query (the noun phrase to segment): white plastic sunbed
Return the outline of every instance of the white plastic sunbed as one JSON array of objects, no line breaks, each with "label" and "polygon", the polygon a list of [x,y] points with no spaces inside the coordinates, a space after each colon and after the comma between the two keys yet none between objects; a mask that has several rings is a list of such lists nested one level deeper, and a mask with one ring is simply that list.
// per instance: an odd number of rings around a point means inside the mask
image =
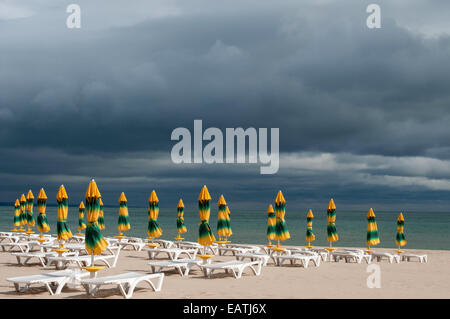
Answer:
[{"label": "white plastic sunbed", "polygon": [[421,254],[405,253],[401,253],[400,256],[402,261],[406,261],[405,260],[409,262],[411,259],[412,258],[417,258],[420,262],[420,263],[424,262],[427,263],[427,255],[425,254]]},{"label": "white plastic sunbed", "polygon": [[189,259],[180,259],[176,260],[158,261],[153,261],[148,263],[154,273],[158,273],[162,271],[163,268],[175,268],[181,276],[188,276],[190,269],[194,266],[198,266],[199,268],[202,261],[203,260]]},{"label": "white plastic sunbed", "polygon": [[248,261],[240,261],[236,260],[234,261],[230,261],[214,263],[200,264],[199,266],[204,270],[204,275],[210,278],[213,272],[219,269],[224,270],[227,274],[230,270],[236,279],[241,278],[243,272],[248,266],[252,270],[255,275],[259,276],[261,272],[262,264],[262,260],[246,262]]},{"label": "white plastic sunbed", "polygon": [[163,248],[170,248],[175,245],[173,241],[158,239],[145,239],[144,242],[148,244],[149,243],[156,243],[160,244]]},{"label": "white plastic sunbed", "polygon": [[261,260],[263,266],[266,266],[268,261],[270,258],[270,256],[266,254],[258,252],[255,252],[251,253],[236,253],[235,256],[237,260],[240,260],[249,259],[252,261],[254,261]]},{"label": "white plastic sunbed", "polygon": [[[55,257],[59,255],[55,252],[43,252],[39,251],[39,252],[17,253],[12,253],[13,256],[15,256],[19,265],[26,265],[29,260],[33,258],[37,258],[43,267],[46,267],[47,262],[49,257]],[[64,255],[62,256],[73,256],[79,254],[76,252],[66,252],[62,254]],[[23,261],[21,260],[24,259]]]},{"label": "white plastic sunbed", "polygon": [[321,258],[318,254],[314,255],[310,254],[302,254],[297,253],[293,254],[285,255],[280,255],[276,257],[277,259],[277,264],[278,266],[282,266],[285,261],[288,260],[290,261],[291,265],[295,265],[296,261],[300,261],[303,267],[306,268],[308,267],[310,261],[312,261],[316,267],[320,266],[320,262]]},{"label": "white plastic sunbed", "polygon": [[[89,276],[89,272],[84,272],[69,270],[63,270],[54,272],[28,276],[15,277],[5,279],[8,281],[14,283],[15,288],[17,292],[23,292],[27,291],[32,284],[44,284],[48,291],[52,295],[60,294],[63,287],[67,284],[71,282],[78,282],[81,278]],[[54,292],[52,289],[51,284],[56,284],[57,286]],[[20,288],[21,283],[25,287]]]},{"label": "white plastic sunbed", "polygon": [[[148,283],[152,288],[156,292],[161,290],[164,277],[164,273],[152,274],[148,274],[133,272],[129,272],[123,274],[100,277],[81,280],[80,282],[86,290],[89,295],[94,296],[102,285],[117,285],[122,295],[127,299],[131,298],[135,289],[136,285],[143,281]],[[156,279],[156,283],[152,283],[151,279]]]},{"label": "white plastic sunbed", "polygon": [[224,255],[228,252],[231,252],[234,257],[237,253],[250,253],[259,251],[261,249],[258,247],[247,247],[225,246],[219,245],[217,248],[219,256],[220,255]]},{"label": "white plastic sunbed", "polygon": [[330,253],[330,257],[332,257],[333,258],[335,262],[339,262],[340,259],[344,259],[346,263],[347,263],[353,260],[357,263],[361,263],[364,259],[368,265],[369,264],[370,264],[372,260],[372,255],[364,253],[361,249],[361,251],[353,250],[352,251],[348,250],[335,250]]},{"label": "white plastic sunbed", "polygon": [[18,241],[20,242],[0,243],[0,247],[1,247],[3,251],[9,251],[7,252],[13,251],[14,248],[18,248],[21,252],[29,252],[34,246],[38,245],[38,243],[34,241]]},{"label": "white plastic sunbed", "polygon": [[161,253],[163,253],[167,254],[168,258],[172,260],[177,260],[179,256],[183,254],[187,255],[189,259],[195,259],[198,252],[198,248],[189,248],[185,249],[177,248],[151,248],[142,248],[148,252],[149,259],[154,259]]},{"label": "white plastic sunbed", "polygon": [[390,262],[388,263],[393,263],[394,259],[396,263],[400,263],[400,256],[396,254],[393,254],[385,252],[372,252],[371,254],[373,258],[376,258],[378,262],[385,258]]},{"label": "white plastic sunbed", "polygon": [[[63,268],[70,264],[75,264],[79,267],[87,266],[91,266],[92,259],[92,255],[85,255],[79,256],[61,256],[49,257],[47,262],[46,267],[50,267],[52,263],[56,263],[56,268],[59,269]],[[120,245],[115,247],[108,247],[107,250],[112,254],[106,255],[94,255],[94,263],[101,262],[107,266],[108,268],[112,268],[116,266],[117,262],[120,252]]]}]

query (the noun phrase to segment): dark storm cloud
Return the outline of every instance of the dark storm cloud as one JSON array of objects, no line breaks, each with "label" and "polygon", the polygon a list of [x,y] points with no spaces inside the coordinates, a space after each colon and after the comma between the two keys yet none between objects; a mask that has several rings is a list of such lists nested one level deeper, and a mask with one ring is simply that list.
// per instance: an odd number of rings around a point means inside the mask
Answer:
[{"label": "dark storm cloud", "polygon": [[[65,26],[65,6],[53,1],[23,2],[21,6],[7,0],[10,11],[0,16],[0,89],[0,154],[3,183],[2,197],[5,201],[14,196],[20,183],[54,185],[69,183],[80,198],[91,176],[103,179],[106,193],[114,204],[118,188],[133,191],[136,202],[145,201],[152,187],[158,188],[172,200],[177,200],[173,187],[195,199],[199,187],[207,182],[219,192],[226,192],[238,200],[250,202],[273,196],[278,188],[289,187],[297,201],[319,199],[315,194],[319,188],[324,200],[334,192],[344,198],[356,189],[364,199],[371,196],[389,198],[390,194],[409,194],[393,190],[388,194],[380,188],[388,184],[446,191],[450,153],[449,111],[450,39],[442,13],[448,6],[447,2],[434,1],[441,9],[415,1],[395,5],[382,0],[382,29],[370,30],[365,27],[367,2],[305,1],[302,5],[295,1],[243,1],[238,4],[201,1],[137,1],[125,9],[116,3],[78,1],[82,8],[82,29],[69,31]],[[170,131],[179,126],[193,129],[193,119],[202,119],[205,127],[280,127],[280,152],[344,153],[333,159],[333,163],[349,163],[348,174],[339,174],[343,167],[323,172],[319,166],[313,171],[283,162],[278,176],[259,176],[259,168],[254,166],[175,166],[170,161]],[[411,159],[416,156],[442,158],[438,169],[428,169],[438,164],[427,158],[424,164]],[[432,36],[420,33],[422,24]],[[412,15],[419,7],[423,15],[419,17]],[[245,180],[241,187],[234,185],[237,179]],[[365,154],[376,154],[378,158],[366,158]],[[403,162],[397,158],[406,156],[409,161]]]}]

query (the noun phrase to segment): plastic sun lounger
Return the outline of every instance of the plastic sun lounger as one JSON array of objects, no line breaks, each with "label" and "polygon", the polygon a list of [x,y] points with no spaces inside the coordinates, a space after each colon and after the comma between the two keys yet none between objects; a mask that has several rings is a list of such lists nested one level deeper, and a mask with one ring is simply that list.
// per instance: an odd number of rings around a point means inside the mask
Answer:
[{"label": "plastic sun lounger", "polygon": [[[139,283],[143,281],[148,283],[152,288],[156,292],[161,290],[164,277],[164,273],[152,274],[148,274],[133,272],[129,272],[123,274],[107,276],[81,280],[80,282],[86,290],[87,294],[88,294],[94,297],[101,285],[117,285],[122,295],[127,299],[131,298],[133,294],[135,288]],[[156,283],[152,283],[151,279],[156,279]]]},{"label": "plastic sun lounger", "polygon": [[[55,252],[29,252],[27,253],[12,253],[13,256],[15,256],[19,265],[26,265],[29,260],[33,258],[37,258],[40,262],[43,267],[46,267],[47,261],[49,257],[56,257],[58,254]],[[78,254],[75,252],[67,252],[62,254],[64,255],[62,256],[68,256]],[[21,261],[23,257],[24,261]]]},{"label": "plastic sun lounger", "polygon": [[209,252],[215,255],[218,253],[218,246],[215,244],[214,244],[210,246],[203,246],[195,242],[191,242],[183,241],[184,242],[177,243],[179,248],[197,248],[199,249],[199,253],[203,253],[203,249],[207,254]]},{"label": "plastic sun lounger", "polygon": [[241,261],[248,258],[249,259],[252,261],[261,260],[263,266],[266,266],[268,261],[270,258],[270,256],[266,254],[257,252],[252,252],[254,253],[239,253],[235,254],[236,260],[241,260]]},{"label": "plastic sun lounger", "polygon": [[155,239],[144,239],[144,241],[146,244],[151,243],[157,243],[161,245],[163,249],[164,248],[170,248],[176,244],[174,242],[169,240]]},{"label": "plastic sun lounger", "polygon": [[385,252],[374,252],[370,254],[372,255],[372,257],[377,259],[378,262],[385,258],[390,262],[388,263],[393,263],[394,259],[396,263],[399,263],[400,261],[400,256],[398,255]]},{"label": "plastic sun lounger", "polygon": [[[149,262],[148,264],[151,268],[153,273],[159,273],[161,272],[163,268],[175,268],[181,276],[188,276],[191,268],[194,266],[198,266],[199,268],[202,261],[203,260],[189,259],[178,259],[178,260],[156,261]],[[184,268],[184,273],[183,271]]]},{"label": "plastic sun lounger", "polygon": [[[52,263],[56,263],[56,268],[59,269],[63,268],[70,264],[75,264],[79,267],[87,266],[91,266],[92,256],[90,255],[83,255],[81,256],[61,256],[49,257],[47,262],[46,267],[50,267]],[[116,266],[120,252],[120,246],[116,247],[108,247],[107,250],[113,253],[109,255],[94,255],[94,263],[98,262],[102,262],[109,268],[113,268]],[[109,262],[112,261],[112,263]]]},{"label": "plastic sun lounger", "polygon": [[18,248],[22,253],[29,252],[33,246],[33,244],[38,243],[29,241],[25,242],[19,242],[21,241],[18,242],[4,243],[0,243],[0,247],[1,247],[3,251],[7,251],[9,252],[13,251],[14,248]]},{"label": "plastic sun lounger", "polygon": [[234,257],[236,254],[237,253],[248,253],[257,252],[259,249],[260,248],[256,249],[252,247],[228,247],[218,246],[217,248],[219,256],[220,255],[224,255],[228,252],[231,252]]},{"label": "plastic sun lounger", "polygon": [[337,250],[332,252],[331,251],[331,256],[334,260],[335,262],[339,262],[340,259],[344,259],[346,263],[350,262],[352,260],[356,262],[357,263],[361,263],[364,259],[368,265],[372,262],[372,255],[368,254],[365,254],[365,253],[361,251],[361,253],[354,250],[353,251],[343,250]]},{"label": "plastic sun lounger", "polygon": [[411,258],[417,258],[421,264],[423,262],[427,263],[427,256],[426,254],[422,254],[406,253],[401,253],[400,256],[402,261],[411,261]]},{"label": "plastic sun lounger", "polygon": [[[16,291],[21,293],[27,291],[31,284],[44,284],[47,289],[51,295],[56,295],[61,293],[61,291],[66,284],[79,281],[81,278],[89,276],[89,272],[83,272],[68,270],[54,272],[28,276],[15,277],[5,279],[8,281],[14,283]],[[51,284],[57,284],[55,291],[52,290]],[[20,288],[20,284],[24,284],[24,287]]]},{"label": "plastic sun lounger", "polygon": [[248,266],[252,270],[255,275],[258,276],[261,274],[262,262],[261,260],[248,262],[244,261],[239,261],[231,261],[215,263],[204,264],[200,264],[200,267],[204,270],[204,275],[211,279],[212,273],[216,270],[221,269],[228,273],[230,270],[236,279],[241,278],[243,272]]},{"label": "plastic sun lounger", "polygon": [[149,259],[154,259],[161,253],[166,253],[169,259],[173,260],[177,260],[180,255],[185,254],[187,255],[189,259],[195,259],[198,252],[198,248],[189,248],[185,249],[177,248],[147,248],[145,249],[148,253]]},{"label": "plastic sun lounger", "polygon": [[118,244],[122,247],[123,250],[126,247],[130,246],[136,251],[141,251],[147,244],[143,242],[126,241],[122,241]]},{"label": "plastic sun lounger", "polygon": [[298,253],[294,254],[280,255],[276,257],[278,261],[277,262],[278,265],[281,266],[283,265],[284,261],[289,260],[291,264],[291,265],[295,265],[296,261],[300,261],[302,266],[305,268],[308,268],[309,262],[312,261],[316,267],[320,266],[320,261],[321,259],[319,255],[305,254],[301,254]]}]

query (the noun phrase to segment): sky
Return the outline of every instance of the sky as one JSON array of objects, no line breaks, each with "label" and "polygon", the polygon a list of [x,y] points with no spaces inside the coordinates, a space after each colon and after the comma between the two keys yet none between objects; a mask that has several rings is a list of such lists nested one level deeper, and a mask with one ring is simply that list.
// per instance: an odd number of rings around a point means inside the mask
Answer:
[{"label": "sky", "polygon": [[[338,209],[410,211],[450,211],[450,20],[450,2],[445,0],[399,0],[395,1],[327,0],[242,0],[238,1],[174,0],[95,1],[79,0],[0,0],[0,202],[11,202],[31,188],[36,195],[43,186],[51,204],[55,204],[57,188],[64,183],[71,204],[76,205],[82,200],[90,179],[95,177],[106,205],[116,205],[121,191],[126,192],[130,206],[145,207],[151,191],[156,190],[162,207],[175,209],[179,198],[183,198],[188,210],[194,210],[201,187],[207,185],[215,204],[222,193],[232,209],[264,210],[275,201],[277,190],[282,190],[289,210],[326,209],[329,198],[334,198]],[[176,127],[193,128],[194,119],[202,119],[204,128],[280,128],[280,169],[275,175],[260,175],[260,164],[173,164],[170,153],[175,143],[169,138]],[[81,29],[68,29],[66,8],[71,2],[81,6]],[[368,29],[366,8],[372,2],[381,6],[381,29]]]}]

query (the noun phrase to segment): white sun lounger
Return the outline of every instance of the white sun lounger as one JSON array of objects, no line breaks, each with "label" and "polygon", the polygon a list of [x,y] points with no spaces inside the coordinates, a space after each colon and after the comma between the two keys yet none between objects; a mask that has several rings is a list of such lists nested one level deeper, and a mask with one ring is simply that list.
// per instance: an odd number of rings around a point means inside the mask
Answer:
[{"label": "white sun lounger", "polygon": [[151,243],[156,243],[160,244],[163,248],[170,248],[175,245],[173,241],[158,239],[145,239],[144,241],[146,244]]},{"label": "white sun lounger", "polygon": [[14,250],[12,249],[18,248],[22,253],[28,252],[34,247],[38,245],[38,243],[34,241],[18,241],[20,242],[0,243],[0,247],[1,247],[3,251],[7,251],[10,252]]},{"label": "white sun lounger", "polygon": [[[55,257],[59,255],[55,252],[29,252],[27,253],[12,253],[13,256],[15,256],[19,265],[26,265],[29,260],[33,258],[37,258],[40,262],[43,267],[46,267],[47,262],[49,257]],[[62,256],[71,256],[79,254],[76,252],[67,252],[62,254],[64,255]],[[24,259],[23,261],[21,260]]]},{"label": "white sun lounger", "polygon": [[[49,257],[47,262],[46,267],[50,267],[52,263],[56,263],[56,268],[59,269],[67,267],[67,265],[74,264],[78,265],[80,268],[84,266],[91,266],[92,256],[90,255],[85,255],[79,256],[61,256]],[[94,263],[101,262],[109,268],[113,268],[116,266],[117,262],[120,252],[120,245],[115,247],[107,247],[107,250],[112,254],[106,255],[94,255]]]},{"label": "white sun lounger", "polygon": [[[175,268],[181,276],[188,276],[191,268],[194,266],[198,266],[199,268],[202,261],[203,260],[191,259],[178,259],[178,260],[156,261],[149,262],[148,264],[151,268],[153,273],[157,273],[161,272],[163,268]],[[183,271],[184,268],[184,273]]]},{"label": "white sun lounger", "polygon": [[421,254],[405,253],[401,253],[400,256],[402,261],[406,261],[405,260],[409,262],[411,259],[412,258],[417,258],[420,262],[420,263],[424,262],[427,263],[427,255],[425,254]]},{"label": "white sun lounger", "polygon": [[282,266],[285,261],[288,260],[290,261],[291,265],[295,265],[296,261],[300,261],[303,267],[306,268],[308,267],[310,261],[312,261],[316,267],[320,266],[320,262],[321,258],[318,254],[314,255],[310,254],[301,254],[298,253],[294,254],[280,255],[276,256],[277,260],[277,265]]},{"label": "white sun lounger", "polygon": [[372,262],[372,255],[364,253],[361,249],[361,251],[351,250],[353,251],[345,250],[336,250],[331,252],[330,256],[334,259],[335,262],[339,262],[340,259],[344,259],[346,263],[347,263],[353,260],[357,263],[361,263],[364,259],[368,265]]},{"label": "white sun lounger", "polygon": [[248,261],[241,261],[235,260],[237,261],[230,261],[214,263],[202,264],[198,265],[204,270],[204,275],[210,278],[213,272],[219,269],[224,270],[227,274],[230,270],[236,279],[241,278],[243,272],[248,266],[252,270],[255,275],[259,276],[261,272],[262,264],[262,260],[246,262]]},{"label": "white sun lounger", "polygon": [[168,258],[172,260],[177,260],[179,256],[183,254],[187,255],[189,259],[195,259],[198,252],[198,248],[190,248],[186,249],[176,248],[154,248],[146,247],[142,249],[145,249],[148,253],[149,259],[155,259],[160,253],[164,253],[167,254]]},{"label": "white sun lounger", "polygon": [[124,249],[129,246],[133,248],[136,251],[141,251],[147,244],[143,242],[126,241],[122,241],[118,243],[122,248],[123,249]]},{"label": "white sun lounger", "polygon": [[261,249],[258,247],[236,247],[230,246],[232,247],[227,246],[223,246],[219,245],[217,248],[218,254],[220,255],[224,255],[228,252],[231,252],[234,257],[236,254],[237,253],[251,253],[259,251]]},{"label": "white sun lounger", "polygon": [[265,266],[266,266],[268,261],[270,258],[270,256],[266,254],[258,252],[255,252],[251,253],[236,253],[235,256],[237,260],[251,259],[249,260],[254,261],[260,260],[261,262],[262,260],[262,265]]},{"label": "white sun lounger", "polygon": [[372,253],[371,254],[374,259],[375,257],[378,262],[385,258],[390,262],[388,263],[393,263],[394,260],[397,263],[401,262],[400,261],[400,256],[396,254],[393,254],[385,252],[374,252]]},{"label": "white sun lounger", "polygon": [[[47,289],[51,295],[56,295],[61,293],[61,291],[65,285],[72,282],[77,283],[81,278],[89,276],[89,272],[84,272],[69,270],[63,270],[54,272],[28,276],[15,277],[5,279],[8,281],[14,283],[15,288],[17,292],[24,292],[28,290],[31,284],[44,284]],[[55,291],[52,290],[51,284],[57,285]],[[21,283],[25,287],[20,288]]]},{"label": "white sun lounger", "polygon": [[[80,282],[86,290],[89,295],[94,296],[102,285],[117,285],[122,295],[127,299],[131,298],[135,289],[136,285],[143,281],[148,283],[152,288],[156,292],[161,290],[164,277],[164,273],[152,274],[148,274],[133,272],[130,272],[122,274],[81,280]],[[151,279],[156,279],[156,283],[152,283]]]}]

